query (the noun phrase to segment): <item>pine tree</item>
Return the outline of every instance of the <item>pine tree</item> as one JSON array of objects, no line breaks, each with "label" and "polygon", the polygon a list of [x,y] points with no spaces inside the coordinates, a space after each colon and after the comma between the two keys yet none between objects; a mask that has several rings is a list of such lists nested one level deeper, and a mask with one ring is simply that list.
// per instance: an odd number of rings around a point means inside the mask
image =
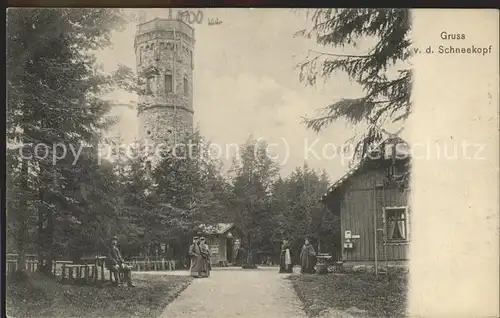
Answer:
[{"label": "pine tree", "polygon": [[356,124],[362,123],[367,125],[367,129],[356,146],[356,154],[362,156],[375,144],[383,140],[384,124],[390,121],[402,123],[407,118],[411,110],[411,89],[412,73],[408,66],[403,66],[394,77],[389,74],[388,69],[406,64],[411,54],[411,42],[409,38],[411,28],[410,9],[314,9],[311,15],[308,15],[312,23],[312,28],[300,30],[297,35],[309,38],[314,37],[319,45],[327,47],[357,47],[360,41],[367,38],[376,38],[376,44],[363,55],[347,55],[334,52],[319,52],[310,50],[311,55],[298,65],[300,69],[300,80],[309,85],[315,85],[319,78],[328,79],[334,72],[346,72],[349,78],[362,86],[365,95],[352,99],[343,99],[325,107],[319,117],[306,120],[307,126],[317,132],[333,122],[342,118]]},{"label": "pine tree", "polygon": [[289,192],[289,184],[288,180],[280,177],[273,185],[272,196],[272,200],[270,206],[270,213],[272,218],[273,218],[271,223],[274,225],[273,237],[272,235],[273,240],[277,240],[281,241],[291,235],[292,231],[289,220],[291,219],[291,202],[295,199],[290,197]]},{"label": "pine tree", "polygon": [[265,237],[269,235],[269,227],[267,223],[269,219],[269,207],[271,202],[272,186],[276,180],[279,170],[279,166],[268,156],[266,143],[261,141],[257,142],[251,138],[244,145],[240,146],[239,158],[235,158],[233,169],[233,191],[231,203],[237,214],[236,219],[236,223],[243,231],[244,239],[241,243],[245,245],[248,252],[247,257],[247,266],[254,267],[254,253],[257,248]]},{"label": "pine tree", "polygon": [[177,147],[163,153],[160,161],[154,172],[154,182],[158,183],[155,190],[156,206],[156,215],[161,216],[163,221],[157,224],[162,224],[162,242],[173,242],[173,244],[182,245],[190,240],[191,235],[198,229],[199,225],[231,221],[230,209],[228,209],[227,202],[229,196],[230,188],[220,171],[220,162],[218,158],[213,158],[209,153],[209,142],[203,138],[198,131],[185,139],[181,140]]},{"label": "pine tree", "polygon": [[[8,159],[12,164],[9,169],[19,172],[18,185],[14,187],[24,192],[15,211],[17,218],[17,251],[19,255],[19,270],[25,270],[24,255],[27,246],[28,220],[34,216],[29,214],[38,209],[39,241],[47,243],[39,248],[40,261],[45,261],[49,273],[54,255],[55,223],[63,209],[74,211],[74,195],[63,190],[73,186],[68,176],[79,172],[79,158],[70,158],[69,145],[78,150],[81,146],[94,146],[101,133],[110,123],[102,118],[110,108],[109,104],[99,98],[101,94],[115,85],[115,80],[95,67],[94,51],[109,44],[111,30],[123,24],[124,20],[120,10],[100,9],[13,9],[9,10],[7,18],[7,135],[9,145],[22,145],[27,156],[36,155],[28,159],[21,157],[19,152],[11,153]],[[63,153],[63,147],[53,148],[58,144],[65,145],[67,153]],[[47,149],[34,147],[38,144],[49,145]],[[55,164],[52,160],[56,155],[60,158]],[[29,182],[32,177],[36,182]]]},{"label": "pine tree", "polygon": [[304,238],[307,237],[314,243],[319,245],[320,241],[326,244],[326,250],[333,244],[332,233],[335,232],[339,225],[332,218],[328,210],[320,204],[319,199],[327,190],[328,184],[328,178],[326,172],[319,174],[316,171],[312,170],[306,165],[298,167],[286,178],[280,178],[273,184],[272,201],[270,205],[270,210],[267,217],[274,227],[275,238],[284,239],[289,240],[295,250],[298,250],[303,243]]}]

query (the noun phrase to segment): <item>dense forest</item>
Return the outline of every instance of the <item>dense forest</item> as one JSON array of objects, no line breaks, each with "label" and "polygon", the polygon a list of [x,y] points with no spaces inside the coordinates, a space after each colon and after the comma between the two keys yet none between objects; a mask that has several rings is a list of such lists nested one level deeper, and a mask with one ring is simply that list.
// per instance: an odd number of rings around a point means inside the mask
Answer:
[{"label": "dense forest", "polygon": [[[107,115],[112,105],[100,96],[117,88],[132,89],[122,70],[106,75],[96,64],[95,50],[110,45],[110,32],[129,23],[120,10],[102,9],[25,9],[9,11],[7,27],[7,140],[7,252],[19,253],[18,268],[25,268],[25,253],[36,253],[49,274],[54,258],[72,258],[104,252],[111,236],[120,236],[125,255],[130,256],[142,253],[156,253],[155,248],[161,243],[182,246],[188,242],[200,223],[233,222],[244,230],[244,244],[252,250],[265,249],[283,237],[299,243],[306,236],[325,241],[324,249],[333,248],[333,236],[337,230],[334,216],[318,202],[320,197],[326,190],[329,181],[325,173],[318,173],[303,165],[286,178],[280,177],[279,167],[266,153],[266,145],[251,138],[241,146],[229,175],[221,173],[221,162],[199,154],[207,147],[208,142],[197,131],[189,139],[195,142],[199,153],[183,158],[167,152],[151,171],[141,155],[136,155],[111,162],[98,158],[97,145],[112,142],[105,139],[106,130],[114,124]],[[55,144],[83,150],[77,154]]]},{"label": "dense forest", "polygon": [[[278,240],[286,238],[299,245],[305,235],[317,243],[321,241],[322,250],[335,252],[339,221],[319,203],[320,196],[326,191],[328,179],[325,173],[317,173],[304,165],[285,178],[280,177],[279,167],[266,153],[266,145],[251,138],[241,146],[229,175],[221,173],[221,163],[201,154],[209,143],[198,131],[189,137],[197,146],[198,153],[183,159],[170,153],[164,153],[161,162],[151,170],[139,154],[112,162],[99,159],[98,146],[113,142],[105,138],[106,132],[114,123],[108,115],[112,105],[101,97],[117,88],[138,92],[141,85],[128,68],[120,67],[112,74],[105,73],[97,66],[95,51],[110,45],[111,33],[131,23],[133,18],[116,9],[10,9],[7,16],[7,113],[6,118],[7,146],[7,251],[19,253],[18,268],[25,268],[25,253],[36,253],[49,272],[53,259],[60,257],[76,258],[82,255],[102,253],[111,236],[119,235],[127,255],[152,252],[161,243],[181,246],[189,241],[198,225],[203,223],[232,222],[244,231],[244,244],[251,250],[266,249]],[[403,122],[411,112],[411,88],[412,74],[407,62],[411,54],[409,37],[411,17],[408,9],[315,9],[305,15],[313,23],[310,29],[298,30],[297,35],[312,39],[326,48],[324,52],[309,51],[311,55],[299,66],[299,80],[308,85],[315,85],[319,78],[326,80],[335,72],[343,72],[363,87],[365,95],[354,99],[341,99],[322,109],[319,117],[305,120],[305,124],[317,132],[339,119],[346,119],[354,125],[365,125],[356,147],[357,159],[383,139],[385,122]],[[328,50],[346,46],[355,47],[362,38],[377,38],[377,43],[364,55],[343,55]],[[404,65],[391,77],[386,70],[398,64]]]}]

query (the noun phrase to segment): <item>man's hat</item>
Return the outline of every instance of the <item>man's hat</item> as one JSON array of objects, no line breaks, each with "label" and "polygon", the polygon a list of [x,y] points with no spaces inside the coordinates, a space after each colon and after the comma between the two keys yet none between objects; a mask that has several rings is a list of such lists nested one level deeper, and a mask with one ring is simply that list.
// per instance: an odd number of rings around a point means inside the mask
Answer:
[{"label": "man's hat", "polygon": [[205,240],[205,237],[201,236],[203,237],[200,237],[200,240]]}]

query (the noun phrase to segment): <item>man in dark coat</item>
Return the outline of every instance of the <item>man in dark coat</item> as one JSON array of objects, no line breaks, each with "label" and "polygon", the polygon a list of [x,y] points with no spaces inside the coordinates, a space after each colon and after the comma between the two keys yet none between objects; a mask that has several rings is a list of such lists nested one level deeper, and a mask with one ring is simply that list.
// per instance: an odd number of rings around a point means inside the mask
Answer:
[{"label": "man in dark coat", "polygon": [[112,240],[111,246],[110,246],[107,260],[109,268],[113,274],[116,280],[116,284],[120,282],[119,275],[120,272],[124,273],[124,278],[127,283],[128,287],[134,287],[131,280],[131,268],[126,265],[124,260],[117,246],[118,242],[118,238],[115,236]]}]

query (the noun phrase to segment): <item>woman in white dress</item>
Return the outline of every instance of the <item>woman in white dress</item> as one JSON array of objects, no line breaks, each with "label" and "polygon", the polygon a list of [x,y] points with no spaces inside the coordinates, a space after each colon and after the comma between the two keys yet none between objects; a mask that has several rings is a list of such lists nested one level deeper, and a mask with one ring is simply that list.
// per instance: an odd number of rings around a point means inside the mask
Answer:
[{"label": "woman in white dress", "polygon": [[292,273],[293,271],[292,256],[290,246],[287,240],[284,240],[283,243],[280,256],[280,273]]}]

